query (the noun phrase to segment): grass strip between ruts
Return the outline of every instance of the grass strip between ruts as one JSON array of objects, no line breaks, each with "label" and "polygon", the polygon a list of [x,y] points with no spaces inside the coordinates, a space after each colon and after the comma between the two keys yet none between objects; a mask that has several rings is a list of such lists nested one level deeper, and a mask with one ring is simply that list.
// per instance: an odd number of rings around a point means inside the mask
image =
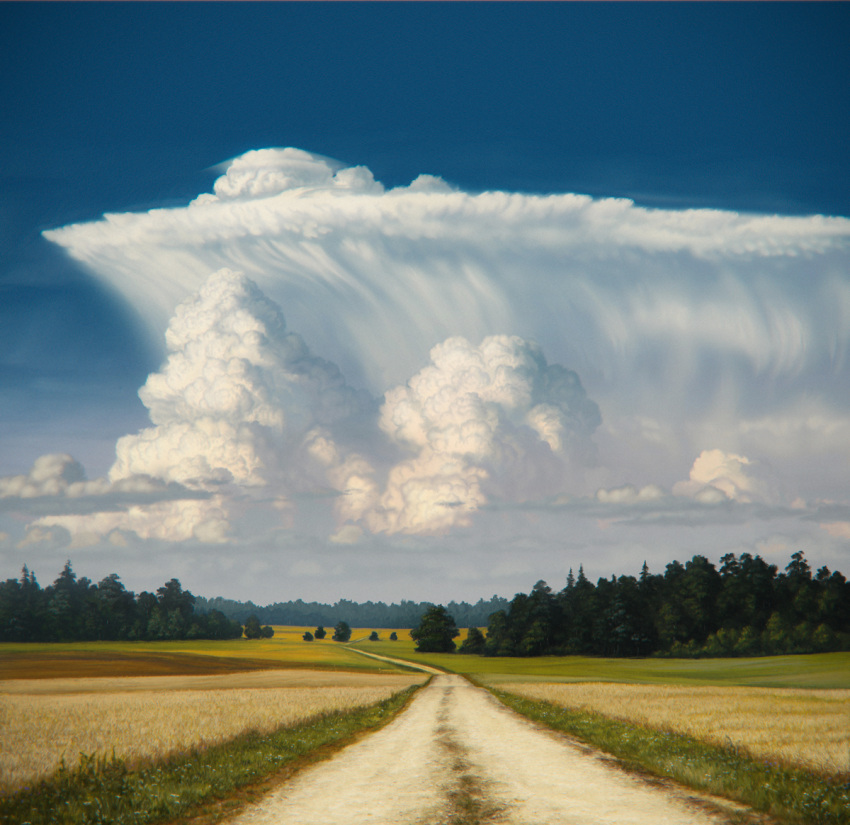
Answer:
[{"label": "grass strip between ruts", "polygon": [[626,768],[673,780],[692,788],[739,802],[768,815],[778,822],[791,824],[838,825],[850,822],[850,775],[828,776],[785,764],[760,761],[738,748],[713,745],[686,735],[658,730],[609,718],[599,714],[565,708],[542,701],[529,700],[499,689],[487,688],[505,705],[532,720],[555,730],[569,734],[617,758]]},{"label": "grass strip between ruts", "polygon": [[338,749],[366,732],[382,727],[404,708],[418,688],[414,686],[374,705],[350,711],[325,714],[303,723],[267,734],[247,733],[223,744],[189,752],[158,763],[130,769],[122,760],[82,756],[79,765],[72,769],[62,768],[52,777],[16,793],[0,798],[0,823],[20,825],[84,825],[99,823],[143,825],[186,820],[198,814],[209,822],[217,820],[216,805],[232,814],[238,806],[240,791],[294,767],[309,763]]}]

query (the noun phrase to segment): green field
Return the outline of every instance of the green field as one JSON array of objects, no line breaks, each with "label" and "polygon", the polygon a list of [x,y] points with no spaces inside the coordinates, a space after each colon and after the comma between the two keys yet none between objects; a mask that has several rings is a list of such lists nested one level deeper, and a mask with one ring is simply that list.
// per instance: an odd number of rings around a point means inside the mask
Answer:
[{"label": "green field", "polygon": [[658,684],[723,685],[789,688],[850,689],[850,652],[786,656],[718,659],[647,659],[595,658],[578,656],[517,658],[505,657],[483,657],[457,654],[422,654],[415,652],[415,645],[407,633],[399,632],[399,641],[359,642],[355,646],[366,651],[420,662],[473,677],[477,680],[495,685],[518,681],[575,682],[580,681]]}]

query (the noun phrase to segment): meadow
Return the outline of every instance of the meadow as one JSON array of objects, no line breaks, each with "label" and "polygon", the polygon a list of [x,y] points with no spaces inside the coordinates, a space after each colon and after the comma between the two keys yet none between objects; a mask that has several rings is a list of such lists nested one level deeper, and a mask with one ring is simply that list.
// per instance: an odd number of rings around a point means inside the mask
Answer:
[{"label": "meadow", "polygon": [[[634,659],[578,656],[502,657],[487,657],[454,653],[450,654],[418,653],[407,631],[398,631],[399,641],[358,642],[356,646],[364,650],[424,663],[495,685],[516,682],[612,682],[636,684],[667,684],[819,689],[850,689],[850,652],[759,657],[683,659],[653,658]],[[466,633],[454,640],[459,644]]]}]

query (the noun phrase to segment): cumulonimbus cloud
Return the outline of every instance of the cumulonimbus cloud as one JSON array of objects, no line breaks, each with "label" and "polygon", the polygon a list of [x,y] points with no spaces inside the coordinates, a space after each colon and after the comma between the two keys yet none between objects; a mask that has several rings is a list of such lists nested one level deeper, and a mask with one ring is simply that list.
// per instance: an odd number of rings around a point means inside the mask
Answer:
[{"label": "cumulonimbus cloud", "polygon": [[68,455],[41,458],[27,478],[0,479],[0,491],[19,497],[49,492],[86,495],[136,485],[145,478],[163,490],[179,489],[187,495],[94,512],[53,512],[39,520],[42,526],[61,526],[73,533],[107,533],[118,529],[165,540],[226,541],[229,524],[229,501],[235,492],[273,500],[277,507],[310,489],[332,491],[337,523],[350,528],[387,533],[433,533],[469,523],[472,514],[493,498],[515,500],[562,487],[567,475],[594,461],[593,433],[601,421],[597,405],[588,397],[576,372],[548,362],[539,346],[516,336],[489,336],[477,345],[456,336],[433,348],[430,363],[404,384],[389,390],[379,410],[364,393],[350,389],[335,366],[315,356],[299,334],[288,331],[282,312],[243,274],[224,269],[212,274],[197,293],[179,305],[165,335],[169,354],[159,371],[150,375],[138,394],[149,410],[152,426],[118,440],[109,478],[85,483],[82,468]]},{"label": "cumulonimbus cloud", "polygon": [[[161,369],[151,375],[138,393],[148,409],[153,426],[119,439],[109,479],[101,481],[114,491],[141,477],[157,479],[159,484],[208,493],[109,513],[45,517],[43,524],[58,524],[70,530],[102,533],[117,529],[131,530],[142,536],[176,540],[224,541],[228,528],[228,508],[222,485],[234,485],[242,489],[271,488],[279,498],[301,488],[319,473],[331,476],[335,482],[349,486],[369,477],[368,464],[335,443],[327,428],[362,413],[371,404],[367,396],[348,387],[336,367],[313,355],[301,337],[288,331],[281,310],[240,273],[222,269],[210,276],[197,293],[179,305],[166,333],[168,356]],[[60,469],[64,475],[83,472],[69,457]],[[315,448],[321,432],[324,450]]]},{"label": "cumulonimbus cloud", "polygon": [[[120,440],[109,483],[144,474],[216,497],[207,535],[225,536],[229,517],[222,490],[271,490],[280,505],[302,492],[330,490],[340,535],[350,541],[362,529],[388,533],[431,532],[469,523],[478,509],[556,495],[594,459],[593,430],[605,465],[601,482],[578,492],[586,507],[675,511],[774,506],[777,482],[763,468],[781,466],[786,481],[805,460],[825,465],[820,477],[837,478],[845,471],[839,454],[850,445],[850,363],[850,219],[749,215],[719,210],[650,210],[623,199],[460,191],[427,174],[406,186],[386,190],[365,167],[350,166],[296,149],[264,149],[231,160],[212,188],[185,207],[117,215],[44,233],[137,308],[155,339],[164,336],[166,361],[141,391],[153,426]],[[634,455],[651,456],[663,473],[630,474]],[[379,427],[364,425],[378,406],[352,386],[384,399]],[[205,523],[199,513],[187,536]]]}]

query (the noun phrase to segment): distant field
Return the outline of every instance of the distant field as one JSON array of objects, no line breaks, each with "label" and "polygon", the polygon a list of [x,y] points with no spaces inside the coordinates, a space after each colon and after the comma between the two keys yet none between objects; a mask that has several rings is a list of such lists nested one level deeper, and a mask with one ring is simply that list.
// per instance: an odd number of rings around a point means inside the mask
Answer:
[{"label": "distant field", "polygon": [[761,687],[828,689],[850,689],[850,652],[787,656],[718,659],[631,659],[583,657],[579,656],[515,658],[509,657],[485,657],[456,654],[418,654],[410,637],[399,633],[399,642],[361,642],[357,647],[385,655],[409,659],[467,675],[494,685],[518,681],[565,682],[614,682],[625,683],[756,686]]},{"label": "distant field", "polygon": [[740,687],[721,687],[595,683],[556,684],[536,682],[503,684],[502,689],[527,698],[545,701],[566,708],[584,710],[657,729],[681,733],[722,746],[731,744],[744,748],[755,757],[794,764],[830,774],[850,772],[850,690],[804,690]]},{"label": "distant field", "polygon": [[[302,636],[307,628],[276,627],[273,639],[210,641],[38,643],[0,643],[0,680],[17,679],[135,676],[198,675],[299,667],[351,670],[398,670],[392,666],[367,659],[326,638],[322,641],[304,642]],[[356,629],[352,638],[369,637],[370,629]],[[392,631],[382,631],[384,638]],[[408,631],[397,631],[400,637]]]}]

